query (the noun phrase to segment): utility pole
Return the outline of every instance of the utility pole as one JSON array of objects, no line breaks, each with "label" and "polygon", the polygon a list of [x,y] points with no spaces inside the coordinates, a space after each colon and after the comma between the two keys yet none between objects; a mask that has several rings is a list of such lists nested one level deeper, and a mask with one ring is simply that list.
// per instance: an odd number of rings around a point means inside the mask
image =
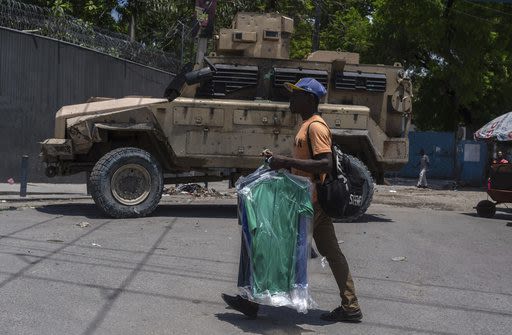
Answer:
[{"label": "utility pole", "polygon": [[135,42],[135,23],[136,19],[135,18],[135,14],[133,13],[131,14],[130,23],[130,42]]},{"label": "utility pole", "polygon": [[179,20],[176,22],[181,25],[181,43],[180,60],[180,67],[184,66],[183,65],[184,57],[184,42],[185,28],[185,24]]},{"label": "utility pole", "polygon": [[267,11],[271,12],[275,12],[276,10],[277,4],[277,0],[269,0],[268,2],[268,6]]},{"label": "utility pole", "polygon": [[130,42],[135,42],[136,38],[136,24],[138,20],[137,15],[137,10],[139,7],[139,0],[129,0],[128,3],[127,8],[130,14],[129,32],[130,36]]},{"label": "utility pole", "polygon": [[315,16],[314,29],[312,39],[312,50],[313,52],[318,50],[319,48],[319,40],[320,20],[321,12],[320,1],[322,0],[315,0]]},{"label": "utility pole", "polygon": [[196,0],[196,16],[197,22],[199,29],[199,36],[197,48],[196,59],[196,64],[201,64],[203,60],[207,50],[208,42],[208,38],[211,38],[213,34],[213,27],[214,23],[217,0]]}]

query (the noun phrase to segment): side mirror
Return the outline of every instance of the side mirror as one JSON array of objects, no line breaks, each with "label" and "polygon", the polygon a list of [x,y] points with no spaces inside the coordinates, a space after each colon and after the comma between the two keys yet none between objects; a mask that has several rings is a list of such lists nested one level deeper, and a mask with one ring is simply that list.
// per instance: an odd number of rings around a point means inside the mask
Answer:
[{"label": "side mirror", "polygon": [[169,84],[165,90],[164,94],[164,98],[168,98],[168,101],[172,101],[181,95],[181,91],[186,82],[186,77],[185,79],[186,74],[192,71],[193,67],[191,63],[187,63],[182,67],[180,71],[173,79]]},{"label": "side mirror", "polygon": [[168,101],[172,101],[181,95],[182,88],[185,84],[192,85],[200,83],[213,78],[213,75],[217,70],[214,64],[206,57],[204,57],[204,60],[208,66],[201,69],[192,71],[193,67],[191,63],[187,63],[180,71],[170,83],[167,87],[164,93],[164,98],[168,98]]},{"label": "side mirror", "polygon": [[213,78],[213,71],[208,67],[204,68],[186,73],[185,76],[186,84],[189,85],[197,84],[210,79]]},{"label": "side mirror", "polygon": [[204,68],[186,73],[185,76],[187,85],[191,85],[203,82],[212,78],[214,73],[218,71],[217,70],[214,64],[206,57],[204,57],[204,60],[208,66]]}]

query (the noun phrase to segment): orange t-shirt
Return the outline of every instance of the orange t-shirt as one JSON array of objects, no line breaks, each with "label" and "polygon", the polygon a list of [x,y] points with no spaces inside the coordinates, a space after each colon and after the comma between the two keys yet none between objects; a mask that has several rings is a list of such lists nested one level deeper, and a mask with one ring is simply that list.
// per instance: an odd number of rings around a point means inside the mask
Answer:
[{"label": "orange t-shirt", "polygon": [[[314,156],[325,153],[330,153],[332,142],[330,129],[320,115],[314,115],[303,122],[295,138],[293,152],[293,158],[300,159],[311,159],[307,138],[307,132],[309,126],[309,134],[313,155]],[[300,170],[292,168],[292,173],[296,175],[303,176],[310,178],[312,182],[315,182],[314,178],[314,174]],[[313,191],[312,198],[314,204],[317,200],[316,187]],[[325,178],[326,174],[320,174],[319,176],[322,181]]]}]

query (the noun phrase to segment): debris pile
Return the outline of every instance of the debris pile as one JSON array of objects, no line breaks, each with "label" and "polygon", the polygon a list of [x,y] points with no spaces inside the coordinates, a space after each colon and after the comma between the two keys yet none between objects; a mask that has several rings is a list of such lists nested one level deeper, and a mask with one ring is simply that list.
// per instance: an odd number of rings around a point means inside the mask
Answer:
[{"label": "debris pile", "polygon": [[188,195],[192,195],[198,197],[228,197],[235,196],[228,193],[223,193],[219,192],[212,188],[203,187],[198,184],[190,183],[192,184],[183,184],[176,187],[168,187],[163,190],[164,195],[177,195],[181,194]]},{"label": "debris pile", "polygon": [[85,228],[89,226],[90,224],[89,222],[83,221],[81,222],[76,224],[77,226],[81,228]]}]

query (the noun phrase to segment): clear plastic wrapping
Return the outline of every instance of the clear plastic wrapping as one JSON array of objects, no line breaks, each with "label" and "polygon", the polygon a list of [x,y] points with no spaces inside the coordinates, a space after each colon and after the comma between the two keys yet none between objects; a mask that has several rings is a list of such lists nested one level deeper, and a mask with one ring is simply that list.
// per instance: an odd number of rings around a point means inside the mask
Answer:
[{"label": "clear plastic wrapping", "polygon": [[286,306],[294,308],[299,312],[305,313],[316,305],[310,295],[308,285],[307,264],[311,248],[313,208],[311,202],[312,185],[309,179],[293,175],[285,171],[272,171],[263,166],[250,175],[239,179],[236,185],[238,197],[238,214],[239,222],[242,227],[242,237],[238,284],[241,294],[251,301],[272,306]]}]

